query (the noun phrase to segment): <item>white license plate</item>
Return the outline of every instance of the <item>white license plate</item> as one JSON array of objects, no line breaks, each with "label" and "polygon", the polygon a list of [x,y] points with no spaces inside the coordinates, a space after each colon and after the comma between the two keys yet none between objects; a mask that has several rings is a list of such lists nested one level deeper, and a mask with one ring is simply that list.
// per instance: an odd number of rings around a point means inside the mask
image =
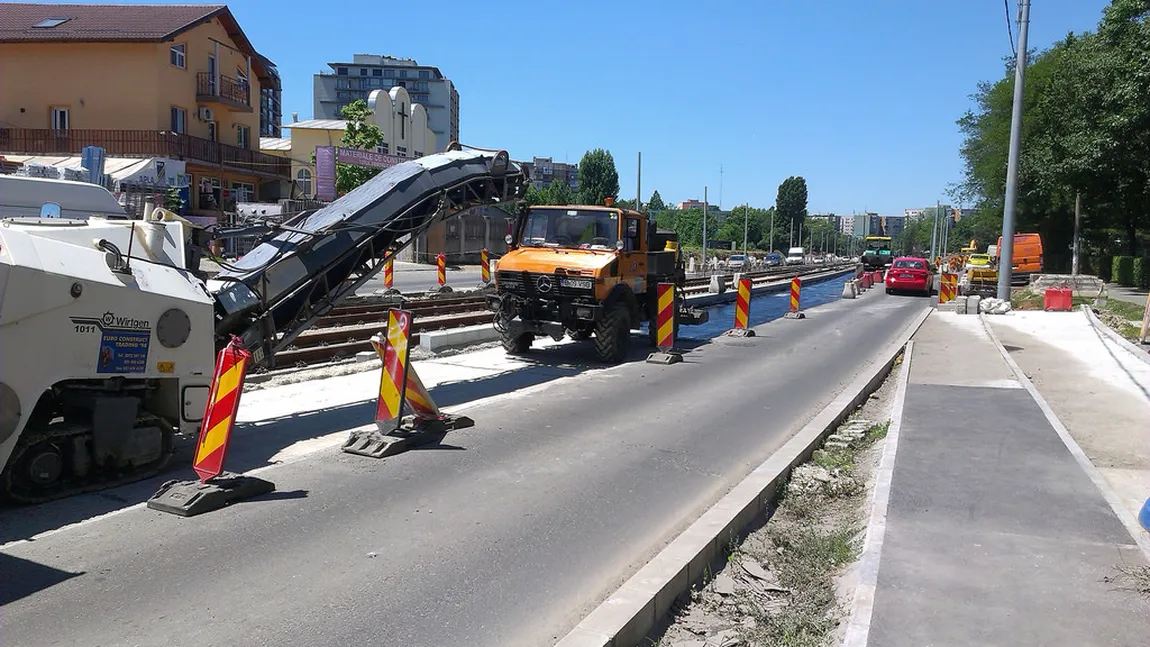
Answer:
[{"label": "white license plate", "polygon": [[564,287],[576,289],[592,289],[593,285],[592,280],[586,279],[562,279],[560,283]]},{"label": "white license plate", "polygon": [[900,274],[899,277],[901,279],[913,279],[914,277],[913,275],[905,274]]}]

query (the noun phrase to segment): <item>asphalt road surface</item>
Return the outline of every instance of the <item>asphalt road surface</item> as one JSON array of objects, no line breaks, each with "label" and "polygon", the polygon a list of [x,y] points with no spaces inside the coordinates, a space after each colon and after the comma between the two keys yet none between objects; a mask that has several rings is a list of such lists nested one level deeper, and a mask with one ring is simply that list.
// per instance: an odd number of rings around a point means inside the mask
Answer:
[{"label": "asphalt road surface", "polygon": [[837,394],[929,301],[874,292],[856,301],[839,301],[809,310],[805,320],[777,320],[759,327],[754,339],[721,338],[692,348],[681,365],[659,366],[640,362],[647,350],[636,338],[632,361],[610,369],[586,365],[587,344],[570,344],[534,351],[535,370],[564,376],[521,389],[531,381],[513,373],[496,377],[488,393],[508,391],[466,409],[477,426],[450,434],[440,446],[378,461],[325,450],[263,472],[281,491],[199,517],[183,519],[135,507],[0,549],[0,614],[5,645],[291,646],[358,645],[542,647],[558,638]]}]

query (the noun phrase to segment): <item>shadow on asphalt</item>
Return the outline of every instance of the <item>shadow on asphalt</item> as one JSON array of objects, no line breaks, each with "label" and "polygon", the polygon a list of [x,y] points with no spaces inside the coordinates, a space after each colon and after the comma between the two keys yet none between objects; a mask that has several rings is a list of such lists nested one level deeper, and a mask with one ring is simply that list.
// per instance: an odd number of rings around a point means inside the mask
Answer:
[{"label": "shadow on asphalt", "polygon": [[58,584],[69,579],[86,574],[82,572],[74,573],[57,569],[31,561],[0,553],[0,573],[4,573],[0,580],[0,607]]},{"label": "shadow on asphalt", "polygon": [[[44,532],[145,502],[168,480],[191,480],[197,478],[191,467],[196,437],[180,437],[168,471],[154,477],[111,489],[32,506],[0,505],[0,544],[30,538]],[[293,444],[372,423],[376,405],[373,399],[236,425],[225,465],[230,472],[245,472],[269,465],[273,456]],[[533,349],[515,359],[528,365],[478,379],[442,383],[430,388],[429,392],[440,407],[448,408],[523,389],[609,366],[596,360],[592,340]],[[674,346],[686,363],[693,363],[692,351],[705,346],[733,324],[734,305],[710,307],[710,321],[702,326],[684,326]],[[754,326],[779,318],[787,309],[788,301],[781,294],[752,299],[750,324]],[[803,309],[837,300],[842,286],[841,279],[804,288]],[[633,333],[624,363],[643,362],[653,350],[646,333],[640,330]],[[247,501],[251,503],[306,497],[306,492],[293,493],[274,493]],[[462,450],[466,448],[432,442],[420,450]]]}]

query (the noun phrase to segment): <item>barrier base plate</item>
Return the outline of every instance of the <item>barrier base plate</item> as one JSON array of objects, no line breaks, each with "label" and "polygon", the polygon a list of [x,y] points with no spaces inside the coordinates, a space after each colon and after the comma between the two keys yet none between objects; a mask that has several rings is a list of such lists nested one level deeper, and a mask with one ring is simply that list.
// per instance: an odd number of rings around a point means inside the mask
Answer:
[{"label": "barrier base plate", "polygon": [[800,311],[798,312],[788,312],[784,314],[784,318],[791,319],[805,319],[805,313]]},{"label": "barrier base plate", "polygon": [[441,286],[435,286],[427,290],[426,296],[433,298],[436,297],[449,295],[453,293],[453,289],[448,285]]},{"label": "barrier base plate", "polygon": [[669,365],[681,362],[683,361],[681,353],[673,350],[667,351],[659,350],[647,356],[646,363]]},{"label": "barrier base plate", "polygon": [[233,502],[273,492],[275,488],[273,483],[254,477],[225,472],[223,474],[206,482],[196,480],[186,481],[167,481],[147,502],[147,508],[185,517],[190,517],[222,508]]},{"label": "barrier base plate", "polygon": [[723,336],[732,337],[755,337],[756,335],[755,331],[751,329],[737,328],[727,330],[723,334]]},{"label": "barrier base plate", "polygon": [[453,416],[445,415],[437,419],[424,419],[409,415],[403,418],[399,428],[385,432],[379,430],[353,431],[341,449],[347,453],[375,458],[382,458],[402,453],[410,449],[441,440],[448,432],[474,426],[474,421],[464,416]]}]

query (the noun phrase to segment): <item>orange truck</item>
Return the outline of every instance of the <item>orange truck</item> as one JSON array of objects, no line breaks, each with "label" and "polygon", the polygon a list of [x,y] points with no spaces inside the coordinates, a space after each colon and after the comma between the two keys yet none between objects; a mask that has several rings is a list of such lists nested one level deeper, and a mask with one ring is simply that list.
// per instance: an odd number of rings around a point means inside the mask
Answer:
[{"label": "orange truck", "polygon": [[[1012,283],[1028,283],[1030,274],[1043,272],[1043,247],[1041,236],[1037,233],[1015,233],[1013,240],[1012,267]],[[1002,237],[998,241],[997,249],[1002,250]]]},{"label": "orange truck", "polygon": [[[685,272],[674,231],[660,229],[641,212],[613,207],[609,199],[606,206],[540,205],[522,209],[507,239],[509,251],[498,260],[495,274],[496,288],[487,298],[487,305],[495,314],[495,328],[500,332],[504,348],[513,355],[527,351],[536,337],[593,339],[599,360],[615,364],[626,357],[632,330],[657,319],[657,284],[668,283],[676,285],[674,328],[706,322],[707,312],[686,308],[682,296]],[[647,326],[654,342],[654,325]]]}]

